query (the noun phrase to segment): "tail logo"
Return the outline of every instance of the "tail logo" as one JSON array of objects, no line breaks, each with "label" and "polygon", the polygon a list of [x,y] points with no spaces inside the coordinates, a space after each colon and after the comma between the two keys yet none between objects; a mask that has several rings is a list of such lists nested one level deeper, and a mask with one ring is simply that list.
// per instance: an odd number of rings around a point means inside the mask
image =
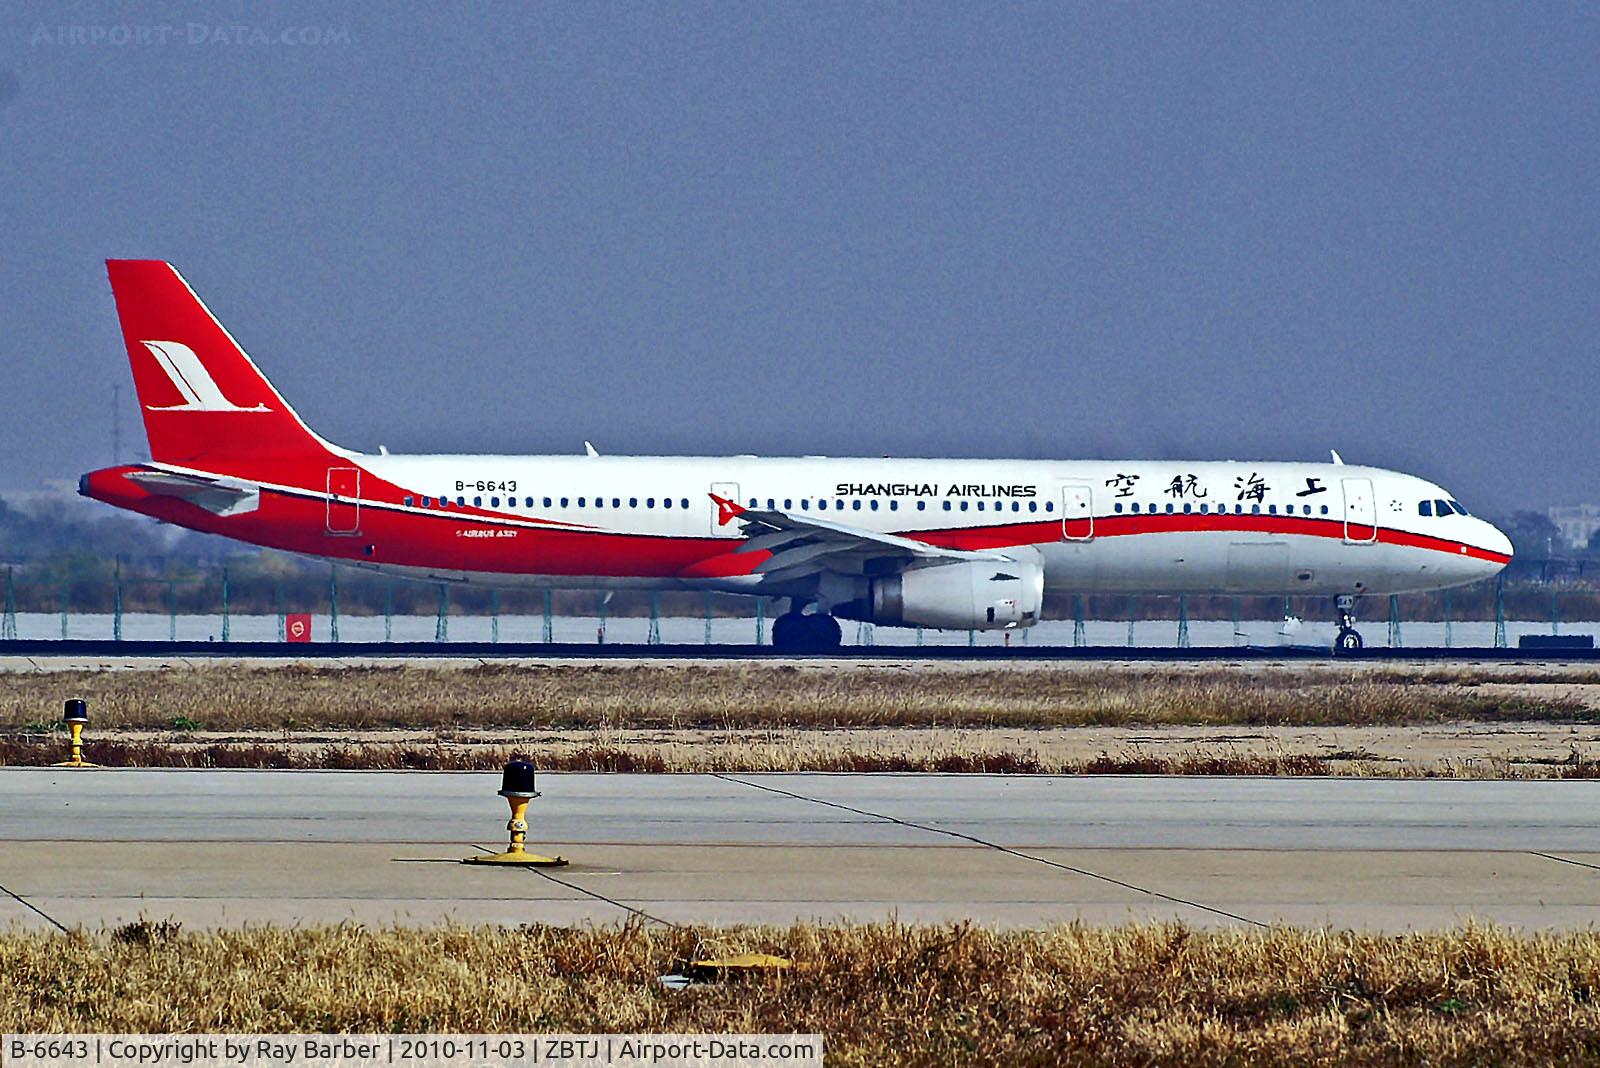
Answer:
[{"label": "tail logo", "polygon": [[194,351],[186,345],[172,341],[147,341],[141,342],[155,359],[172,384],[183,395],[184,403],[170,406],[147,405],[148,410],[167,411],[240,412],[266,412],[271,410],[262,403],[250,408],[239,407],[228,400]]}]

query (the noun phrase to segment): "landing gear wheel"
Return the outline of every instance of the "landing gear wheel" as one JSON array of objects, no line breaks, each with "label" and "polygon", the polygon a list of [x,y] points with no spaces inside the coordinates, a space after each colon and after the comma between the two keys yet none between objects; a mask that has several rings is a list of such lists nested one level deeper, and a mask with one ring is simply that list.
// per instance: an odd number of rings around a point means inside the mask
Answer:
[{"label": "landing gear wheel", "polygon": [[840,625],[833,616],[825,614],[806,615],[799,612],[789,612],[780,616],[774,621],[772,635],[773,648],[780,651],[795,652],[824,652],[836,649],[841,645],[842,635]]},{"label": "landing gear wheel", "polygon": [[1359,632],[1353,628],[1346,627],[1339,630],[1334,646],[1335,655],[1340,655],[1358,652],[1363,648],[1363,639]]},{"label": "landing gear wheel", "polygon": [[842,642],[842,632],[839,622],[832,616],[825,613],[802,617],[807,622],[807,634],[812,648],[819,651],[829,651],[838,649]]},{"label": "landing gear wheel", "polygon": [[772,645],[775,650],[796,651],[803,643],[805,632],[805,617],[801,613],[792,611],[776,617],[772,629]]}]

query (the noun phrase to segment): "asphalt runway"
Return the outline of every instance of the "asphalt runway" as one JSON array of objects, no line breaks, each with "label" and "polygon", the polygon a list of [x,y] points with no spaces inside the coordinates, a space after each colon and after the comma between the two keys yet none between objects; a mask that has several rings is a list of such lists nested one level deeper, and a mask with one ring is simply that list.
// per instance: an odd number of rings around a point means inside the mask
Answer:
[{"label": "asphalt runway", "polygon": [[[845,646],[832,652],[799,654],[765,645],[615,644],[500,642],[357,642],[331,643],[65,640],[0,640],[0,659],[25,663],[30,659],[217,659],[314,660],[358,658],[364,660],[469,659],[520,660],[726,660],[963,661],[991,661],[1140,660],[1164,662],[1326,660],[1333,658],[1330,647],[1306,645],[1170,647],[1112,646]],[[1340,656],[1341,660],[1600,661],[1600,647],[1575,645],[1557,648],[1431,647],[1372,647]]]},{"label": "asphalt runway", "polygon": [[1600,788],[1590,782],[893,775],[544,775],[530,813],[529,849],[565,855],[571,866],[542,872],[464,867],[459,858],[502,847],[506,809],[494,774],[20,769],[0,769],[0,921],[34,928],[115,925],[141,916],[201,927],[248,923],[567,923],[621,921],[632,911],[669,923],[971,919],[999,925],[1173,919],[1204,926],[1285,923],[1394,930],[1448,927],[1469,917],[1523,927],[1574,927],[1600,922]]}]

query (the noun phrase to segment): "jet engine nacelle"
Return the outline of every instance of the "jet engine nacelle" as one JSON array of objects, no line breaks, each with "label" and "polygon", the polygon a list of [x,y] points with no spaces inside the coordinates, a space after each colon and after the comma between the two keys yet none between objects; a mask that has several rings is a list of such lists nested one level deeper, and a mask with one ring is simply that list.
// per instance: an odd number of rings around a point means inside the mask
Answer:
[{"label": "jet engine nacelle", "polygon": [[952,629],[1002,629],[1031,625],[1040,619],[1044,594],[1044,568],[1039,562],[1021,560],[961,562],[922,567],[872,580],[869,611],[873,623]]}]

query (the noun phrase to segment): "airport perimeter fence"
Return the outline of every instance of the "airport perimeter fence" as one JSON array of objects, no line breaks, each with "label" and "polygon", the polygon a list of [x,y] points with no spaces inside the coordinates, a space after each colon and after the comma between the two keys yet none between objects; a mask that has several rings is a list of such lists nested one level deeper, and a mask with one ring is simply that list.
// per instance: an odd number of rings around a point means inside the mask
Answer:
[{"label": "airport perimeter fence", "polygon": [[[714,594],[571,591],[504,591],[395,579],[332,568],[312,582],[303,573],[265,574],[258,568],[234,575],[227,566],[166,576],[128,575],[114,562],[108,576],[14,566],[5,567],[0,639],[28,639],[327,643],[438,642],[566,644],[769,645],[772,619],[784,601]],[[1188,596],[1052,596],[1042,623],[1010,633],[890,627],[841,620],[846,645],[1178,647],[1331,646],[1335,631],[1329,597],[1240,597]],[[1356,623],[1369,647],[1462,648],[1515,647],[1526,636],[1600,637],[1600,587],[1506,584],[1501,578],[1447,592],[1363,600]]]}]

